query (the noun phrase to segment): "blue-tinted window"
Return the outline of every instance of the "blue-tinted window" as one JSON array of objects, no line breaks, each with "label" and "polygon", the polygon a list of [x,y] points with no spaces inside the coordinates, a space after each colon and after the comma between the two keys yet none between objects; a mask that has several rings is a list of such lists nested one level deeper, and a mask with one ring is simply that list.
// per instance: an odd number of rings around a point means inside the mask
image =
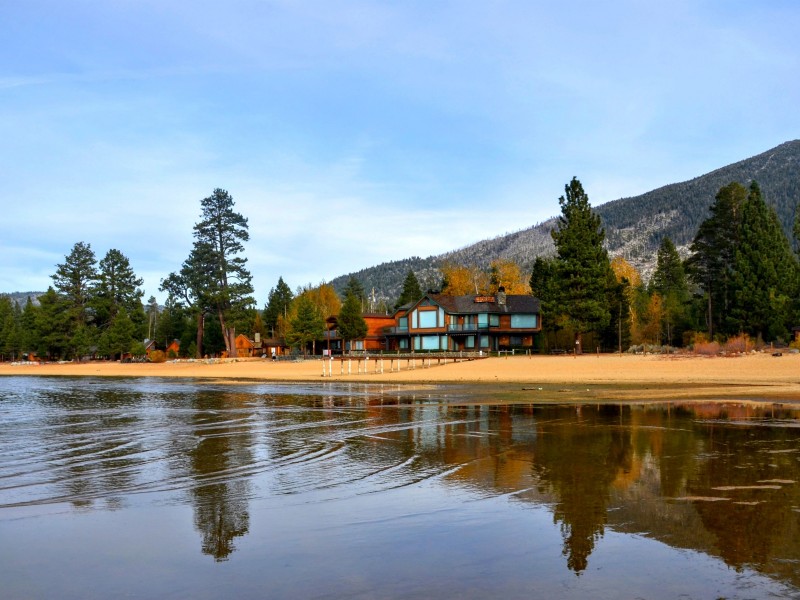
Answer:
[{"label": "blue-tinted window", "polygon": [[518,314],[514,315],[511,315],[511,328],[522,328],[533,329],[537,327],[537,315],[533,314]]}]

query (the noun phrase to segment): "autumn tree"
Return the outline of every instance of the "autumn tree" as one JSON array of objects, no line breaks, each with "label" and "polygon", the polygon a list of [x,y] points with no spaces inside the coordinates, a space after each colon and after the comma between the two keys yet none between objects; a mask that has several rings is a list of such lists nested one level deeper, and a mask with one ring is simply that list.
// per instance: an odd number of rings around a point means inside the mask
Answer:
[{"label": "autumn tree", "polygon": [[530,294],[531,290],[529,283],[526,279],[519,265],[514,261],[503,259],[496,259],[490,263],[489,276],[489,289],[487,290],[489,294],[495,294],[501,286],[507,294],[525,295]]},{"label": "autumn tree", "polygon": [[455,296],[472,294],[477,295],[488,293],[489,283],[489,275],[475,265],[467,266],[446,262],[440,268],[442,275],[442,293]]}]

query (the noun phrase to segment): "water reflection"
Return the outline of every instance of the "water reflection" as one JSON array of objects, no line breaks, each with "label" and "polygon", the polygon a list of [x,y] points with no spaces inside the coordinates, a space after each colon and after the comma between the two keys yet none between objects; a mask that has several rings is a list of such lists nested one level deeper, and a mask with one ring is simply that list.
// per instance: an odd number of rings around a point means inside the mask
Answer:
[{"label": "water reflection", "polygon": [[[795,586],[800,585],[800,412],[795,409],[745,404],[577,405],[519,404],[512,405],[456,404],[446,389],[408,395],[403,388],[350,386],[221,386],[157,382],[64,382],[6,380],[0,412],[0,520],[11,511],[64,503],[80,510],[121,508],[153,495],[190,506],[202,553],[219,561],[234,560],[239,543],[250,534],[253,503],[264,511],[347,502],[380,513],[380,507],[394,490],[425,488],[419,495],[454,491],[451,507],[469,499],[505,497],[515,506],[546,507],[561,534],[563,563],[573,574],[585,574],[608,531],[645,535],[675,548],[696,550],[719,558],[735,570],[754,569]],[[369,535],[383,536],[378,525]]]}]

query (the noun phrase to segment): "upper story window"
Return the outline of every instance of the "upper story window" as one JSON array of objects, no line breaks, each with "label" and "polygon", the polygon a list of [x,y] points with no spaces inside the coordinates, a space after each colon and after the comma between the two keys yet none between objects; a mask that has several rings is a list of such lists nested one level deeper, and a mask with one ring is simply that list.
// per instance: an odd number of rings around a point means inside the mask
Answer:
[{"label": "upper story window", "polygon": [[519,328],[534,329],[537,327],[538,319],[536,314],[511,314],[511,328]]}]

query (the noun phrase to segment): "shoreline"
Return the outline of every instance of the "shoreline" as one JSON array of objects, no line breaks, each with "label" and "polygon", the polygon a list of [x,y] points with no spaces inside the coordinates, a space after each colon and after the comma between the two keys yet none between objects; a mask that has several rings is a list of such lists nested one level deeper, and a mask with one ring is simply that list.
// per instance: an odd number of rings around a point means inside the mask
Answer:
[{"label": "shoreline", "polygon": [[0,376],[129,377],[187,378],[233,384],[247,382],[392,384],[414,386],[444,385],[467,386],[478,394],[525,396],[526,401],[630,401],[734,399],[760,401],[774,399],[786,403],[800,403],[800,354],[787,354],[777,357],[764,353],[728,357],[713,357],[689,355],[632,355],[532,356],[498,357],[423,367],[420,356],[413,369],[404,361],[401,370],[389,371],[389,356],[384,357],[383,372],[379,371],[379,357],[370,358],[368,372],[341,375],[339,362],[335,361],[331,376],[323,376],[323,360],[287,361],[242,358],[212,361],[201,360],[158,363],[128,363],[97,361],[84,363],[0,364]]}]

